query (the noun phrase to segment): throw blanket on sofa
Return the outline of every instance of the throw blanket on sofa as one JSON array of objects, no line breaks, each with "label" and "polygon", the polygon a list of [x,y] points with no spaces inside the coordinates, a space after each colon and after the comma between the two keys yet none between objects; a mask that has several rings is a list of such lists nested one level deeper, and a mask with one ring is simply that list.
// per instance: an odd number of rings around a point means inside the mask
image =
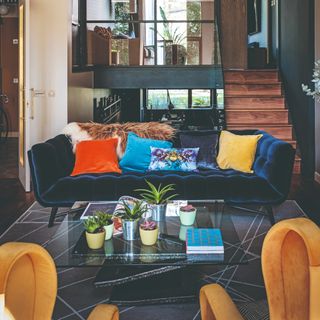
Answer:
[{"label": "throw blanket on sofa", "polygon": [[86,140],[100,140],[112,138],[118,138],[117,156],[121,159],[124,153],[126,146],[128,133],[133,132],[143,138],[147,138],[159,140],[171,140],[175,134],[175,129],[169,125],[164,123],[152,122],[138,123],[138,122],[106,124],[92,123],[94,122],[86,123],[75,123],[70,123],[63,129],[62,133],[70,137],[73,147],[74,152],[78,142]]}]

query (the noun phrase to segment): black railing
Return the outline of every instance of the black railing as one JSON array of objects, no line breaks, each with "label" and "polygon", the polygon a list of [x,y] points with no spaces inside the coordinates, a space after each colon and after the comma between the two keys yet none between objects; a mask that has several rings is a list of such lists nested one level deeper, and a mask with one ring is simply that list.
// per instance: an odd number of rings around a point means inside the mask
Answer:
[{"label": "black railing", "polygon": [[100,98],[99,102],[98,99],[94,99],[94,108],[93,112],[94,118],[94,122],[101,123],[112,123],[119,122],[121,117],[121,98],[117,95],[111,95],[107,97]]}]

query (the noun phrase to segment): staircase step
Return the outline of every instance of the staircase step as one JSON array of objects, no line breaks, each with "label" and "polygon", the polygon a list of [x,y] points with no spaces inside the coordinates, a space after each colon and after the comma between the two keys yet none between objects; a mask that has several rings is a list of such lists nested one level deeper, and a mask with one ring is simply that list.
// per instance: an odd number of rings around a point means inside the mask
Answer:
[{"label": "staircase step", "polygon": [[225,87],[225,95],[228,97],[237,96],[241,95],[242,96],[259,96],[268,97],[272,96],[281,97],[282,95],[282,87],[281,83],[277,84],[226,84]]},{"label": "staircase step", "polygon": [[265,110],[270,108],[273,109],[279,108],[280,109],[284,109],[285,107],[285,101],[284,97],[251,97],[235,96],[233,97],[226,97],[225,100],[225,107],[226,109],[230,108],[235,109],[260,109],[260,108]]},{"label": "staircase step", "polygon": [[287,140],[292,140],[293,137],[292,132],[292,125],[274,125],[270,124],[270,125],[257,124],[237,125],[238,124],[228,125],[227,123],[227,129],[230,130],[240,130],[253,129],[262,130],[278,138],[278,139]]},{"label": "staircase step", "polygon": [[241,71],[231,70],[226,70],[224,73],[225,83],[229,83],[248,84],[252,83],[257,84],[266,84],[279,83],[279,75],[278,70],[245,70]]},{"label": "staircase step", "polygon": [[288,110],[285,109],[281,110],[276,109],[272,110],[273,109],[267,110],[257,110],[247,109],[249,110],[241,109],[243,110],[226,109],[226,121],[228,125],[239,124],[243,125],[246,124],[274,124],[272,123],[281,124],[288,124],[289,120],[288,114]]},{"label": "staircase step", "polygon": [[293,171],[294,174],[300,174],[301,172],[301,158],[298,156],[296,156],[295,159]]},{"label": "staircase step", "polygon": [[284,139],[284,141],[285,141],[290,144],[291,144],[294,149],[297,149],[297,142],[293,140]]}]

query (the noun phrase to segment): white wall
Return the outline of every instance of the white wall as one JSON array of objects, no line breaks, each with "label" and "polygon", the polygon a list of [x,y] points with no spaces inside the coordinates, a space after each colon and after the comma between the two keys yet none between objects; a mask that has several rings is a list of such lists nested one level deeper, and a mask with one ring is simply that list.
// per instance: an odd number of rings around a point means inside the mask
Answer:
[{"label": "white wall", "polygon": [[248,43],[257,42],[260,44],[260,47],[267,48],[268,46],[268,0],[262,0],[261,8],[262,12],[261,17],[261,32],[255,34],[250,36],[248,36]]},{"label": "white wall", "polygon": [[[320,183],[320,103],[316,102],[315,115],[315,155],[316,159],[315,160],[316,171],[315,175],[315,179]],[[320,3],[319,1],[315,1],[315,58],[316,60],[320,59]]]},{"label": "white wall", "polygon": [[[43,96],[33,98],[35,116],[30,125],[30,141],[31,145],[38,142],[53,137],[58,134],[67,123],[68,75],[68,31],[71,25],[71,20],[70,1],[62,0],[30,0],[30,87],[44,92]],[[51,91],[52,95],[48,95]]]}]

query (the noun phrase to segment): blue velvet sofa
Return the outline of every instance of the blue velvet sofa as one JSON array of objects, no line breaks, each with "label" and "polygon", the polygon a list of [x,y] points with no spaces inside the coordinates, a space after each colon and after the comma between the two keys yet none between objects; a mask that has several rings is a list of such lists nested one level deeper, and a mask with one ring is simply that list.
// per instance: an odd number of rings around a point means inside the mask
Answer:
[{"label": "blue velvet sofa", "polygon": [[116,200],[123,195],[131,195],[136,196],[134,189],[145,187],[145,179],[157,184],[161,182],[163,184],[175,183],[176,191],[181,199],[210,199],[225,200],[228,204],[237,205],[256,204],[266,206],[272,223],[274,223],[272,211],[272,205],[279,204],[287,198],[289,191],[294,161],[295,151],[291,145],[272,136],[265,132],[255,130],[251,131],[237,131],[236,134],[264,134],[258,144],[254,166],[254,174],[247,174],[231,170],[208,170],[195,173],[175,172],[152,172],[144,174],[136,173],[118,174],[114,173],[98,174],[89,174],[72,177],[70,175],[74,165],[75,158],[68,137],[60,135],[43,143],[34,145],[28,153],[35,196],[38,202],[45,207],[53,207],[49,223],[52,226],[58,207],[71,207],[75,201],[89,201]]}]

